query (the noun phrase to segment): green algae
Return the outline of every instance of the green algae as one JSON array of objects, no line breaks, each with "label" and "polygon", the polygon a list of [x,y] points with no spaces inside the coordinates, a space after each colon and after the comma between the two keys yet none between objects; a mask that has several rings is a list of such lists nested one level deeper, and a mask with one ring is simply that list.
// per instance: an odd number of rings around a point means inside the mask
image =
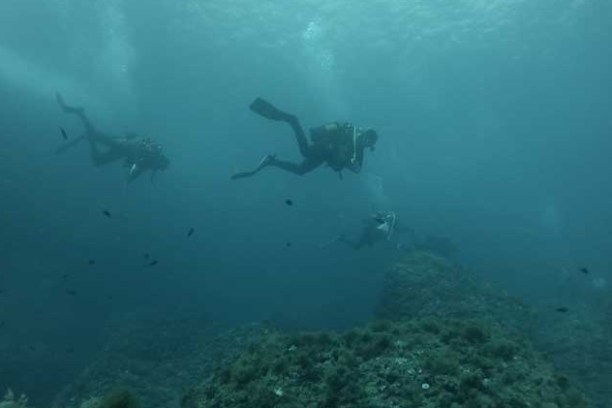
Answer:
[{"label": "green algae", "polygon": [[477,407],[482,408],[519,407],[538,407],[577,408],[586,407],[587,403],[566,378],[555,374],[550,366],[523,340],[511,337],[494,325],[478,320],[425,319],[393,322],[384,321],[353,329],[345,333],[309,333],[301,335],[285,335],[273,332],[249,348],[231,363],[190,391],[186,408],[231,407],[381,407]]}]

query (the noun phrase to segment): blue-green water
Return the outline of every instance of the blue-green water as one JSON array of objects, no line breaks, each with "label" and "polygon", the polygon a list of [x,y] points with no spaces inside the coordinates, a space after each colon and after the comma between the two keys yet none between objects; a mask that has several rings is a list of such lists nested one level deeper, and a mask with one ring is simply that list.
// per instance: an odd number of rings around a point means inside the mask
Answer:
[{"label": "blue-green water", "polygon": [[[459,248],[458,261],[528,300],[547,298],[569,305],[588,302],[594,292],[609,291],[612,212],[612,3],[607,0],[322,1],[168,0],[45,1],[3,0],[0,6],[0,354],[11,360],[0,364],[0,389],[10,385],[45,400],[73,377],[103,343],[105,328],[113,319],[136,311],[153,315],[199,311],[213,319],[235,324],[264,318],[299,327],[344,327],[370,318],[385,268],[397,254],[381,247],[357,252],[335,245],[320,247],[339,233],[358,234],[361,221],[372,209],[395,209],[403,223],[423,235],[451,236]],[[299,154],[288,128],[253,116],[247,105],[259,95],[298,115],[307,128],[338,119],[376,128],[381,136],[376,153],[368,154],[362,174],[338,176],[326,168],[300,178],[269,168],[251,180],[229,181],[233,171],[253,166],[266,152],[297,160]],[[121,165],[93,168],[85,144],[58,156],[53,153],[62,142],[59,125],[73,138],[82,133],[81,123],[59,110],[53,97],[58,90],[73,104],[83,105],[98,127],[110,133],[140,132],[163,144],[172,164],[150,184],[147,176],[126,187]],[[590,269],[590,276],[578,276],[572,297],[557,298],[559,284],[583,265]],[[148,268],[145,253],[160,262]]]}]

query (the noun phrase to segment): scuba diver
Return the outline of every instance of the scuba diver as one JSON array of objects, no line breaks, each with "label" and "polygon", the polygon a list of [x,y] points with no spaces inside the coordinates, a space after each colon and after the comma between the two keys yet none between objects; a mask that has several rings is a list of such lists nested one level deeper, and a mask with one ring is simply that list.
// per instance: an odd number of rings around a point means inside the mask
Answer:
[{"label": "scuba diver", "polygon": [[310,144],[307,138],[298,118],[294,115],[281,111],[268,102],[260,98],[256,98],[250,105],[250,109],[261,116],[270,120],[284,122],[290,125],[296,137],[300,152],[304,159],[300,164],[277,159],[275,154],[266,155],[255,169],[234,174],[231,178],[236,179],[250,177],[269,166],[277,167],[300,176],[312,171],[321,165],[325,163],[334,170],[340,173],[345,168],[357,173],[362,169],[365,147],[373,151],[378,138],[377,132],[372,129],[362,129],[347,123],[334,122],[315,128],[310,129]]},{"label": "scuba diver", "polygon": [[[151,181],[156,171],[168,169],[169,159],[162,153],[162,146],[153,142],[148,138],[138,139],[138,135],[130,133],[123,137],[110,136],[102,133],[97,130],[86,115],[82,107],[67,106],[59,92],[56,96],[57,102],[64,113],[77,115],[85,127],[85,133],[80,137],[60,147],[55,153],[59,154],[76,145],[83,140],[88,140],[90,147],[90,155],[94,166],[99,167],[120,160],[124,160],[124,167],[129,169],[127,180],[128,184],[133,181],[146,171],[151,171]],[[100,150],[100,146],[105,147],[104,151]]]},{"label": "scuba diver", "polygon": [[343,243],[353,249],[358,250],[366,246],[371,247],[378,242],[385,241],[390,241],[394,233],[398,232],[397,221],[397,216],[395,212],[390,211],[388,212],[376,212],[369,217],[363,220],[363,228],[360,236],[358,240],[351,240],[342,235],[335,240]]}]

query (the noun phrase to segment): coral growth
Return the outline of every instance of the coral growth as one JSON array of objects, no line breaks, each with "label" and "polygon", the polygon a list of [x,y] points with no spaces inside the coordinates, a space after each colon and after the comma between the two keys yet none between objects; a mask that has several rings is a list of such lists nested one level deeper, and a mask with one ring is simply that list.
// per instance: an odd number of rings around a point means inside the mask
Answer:
[{"label": "coral growth", "polygon": [[124,388],[115,388],[102,397],[92,397],[81,402],[80,407],[78,408],[139,408],[140,406],[138,399],[132,391]]},{"label": "coral growth", "polygon": [[395,264],[385,275],[385,283],[377,311],[378,318],[387,319],[401,319],[434,316],[448,318],[478,318],[485,317],[502,325],[505,329],[523,333],[531,332],[535,325],[535,317],[528,307],[514,298],[497,290],[493,290],[480,282],[467,271],[460,268],[443,258],[428,252],[417,251],[410,254]]},{"label": "coral growth", "polygon": [[187,408],[230,407],[355,407],[359,408],[416,406],[431,407],[538,407],[578,408],[587,406],[582,396],[573,389],[567,378],[557,375],[527,343],[508,336],[494,326],[480,321],[426,319],[400,322],[379,322],[341,334],[315,333],[300,335],[286,335],[272,333],[250,347],[229,365],[219,370],[185,396],[183,403]]},{"label": "coral growth", "polygon": [[115,389],[106,395],[100,402],[97,408],[139,408],[139,403],[135,395],[131,391],[124,389]]},{"label": "coral growth", "polygon": [[250,340],[256,338],[267,329],[260,324],[239,328],[221,330],[214,328],[206,321],[173,318],[156,320],[129,320],[105,348],[99,359],[95,361],[71,384],[58,394],[53,404],[54,408],[98,408],[101,401],[100,396],[112,395],[117,383],[138,395],[142,406],[149,408],[160,408],[179,407],[184,388],[197,382],[202,377],[214,371],[215,366],[244,349]]}]

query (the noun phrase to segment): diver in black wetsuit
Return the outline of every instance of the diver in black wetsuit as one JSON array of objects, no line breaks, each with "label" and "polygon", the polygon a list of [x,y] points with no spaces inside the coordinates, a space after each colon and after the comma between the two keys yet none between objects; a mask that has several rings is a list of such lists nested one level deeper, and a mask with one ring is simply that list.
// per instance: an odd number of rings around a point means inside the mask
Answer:
[{"label": "diver in black wetsuit", "polygon": [[378,242],[391,240],[394,233],[398,230],[397,225],[397,216],[395,212],[389,211],[391,212],[378,212],[365,219],[363,228],[358,240],[351,240],[342,235],[337,238],[337,241],[341,242],[353,249],[358,250],[365,246],[370,247]]},{"label": "diver in black wetsuit", "polygon": [[291,127],[296,137],[299,148],[304,159],[300,164],[277,159],[275,154],[266,155],[254,170],[234,174],[231,178],[236,179],[254,176],[265,167],[273,166],[298,175],[303,175],[315,169],[325,163],[335,171],[340,172],[344,169],[348,169],[356,173],[360,171],[363,165],[364,149],[374,150],[378,137],[377,133],[372,129],[362,129],[347,123],[333,122],[310,130],[311,144],[307,139],[297,117],[291,114],[281,111],[268,102],[260,98],[256,98],[249,107],[252,111],[268,119],[288,123]]},{"label": "diver in black wetsuit", "polygon": [[[146,171],[151,171],[153,176],[156,171],[168,169],[169,159],[163,154],[161,145],[154,143],[148,138],[135,140],[138,136],[134,134],[129,134],[124,137],[109,136],[98,131],[86,115],[82,107],[74,107],[66,105],[60,94],[56,94],[56,100],[64,113],[77,115],[85,126],[85,131],[84,135],[58,148],[56,153],[61,153],[74,146],[83,140],[88,140],[90,147],[90,155],[94,166],[99,167],[123,159],[125,168],[129,168],[127,183],[131,182]],[[101,151],[99,146],[104,146],[107,150]]]}]

